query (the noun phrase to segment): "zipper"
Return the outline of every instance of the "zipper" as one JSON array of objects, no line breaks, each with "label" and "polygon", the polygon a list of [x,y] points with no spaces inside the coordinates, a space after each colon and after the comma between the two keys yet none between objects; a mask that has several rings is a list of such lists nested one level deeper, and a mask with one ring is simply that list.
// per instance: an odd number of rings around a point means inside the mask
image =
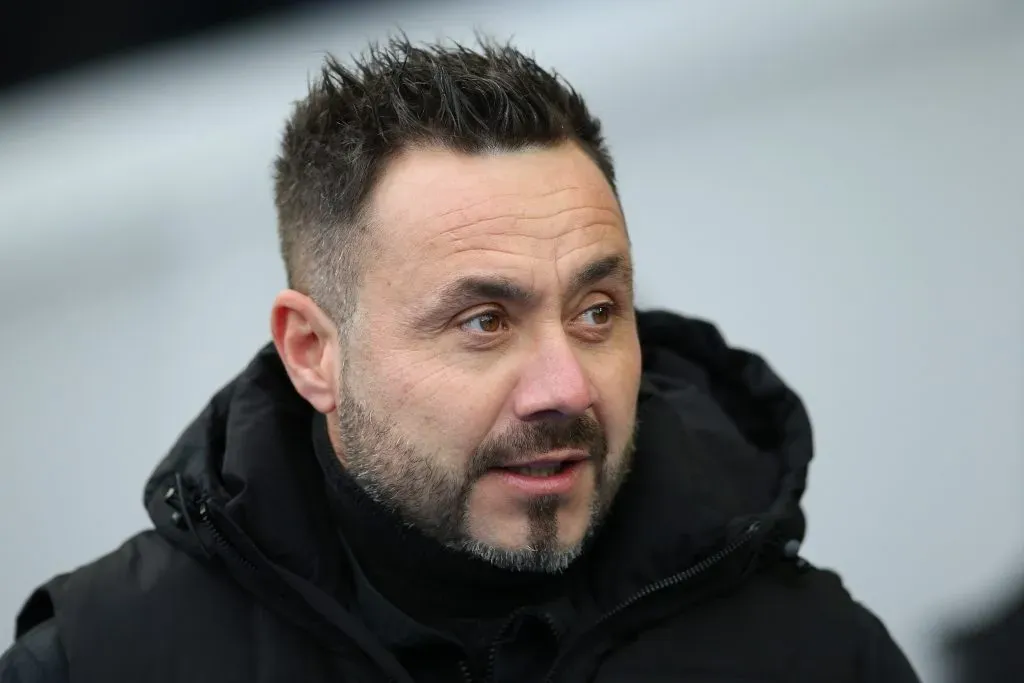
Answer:
[{"label": "zipper", "polygon": [[506,620],[497,634],[493,642],[489,651],[488,660],[483,681],[488,682],[493,680],[497,653],[499,646],[506,632],[514,622],[525,610],[521,608],[514,611]]},{"label": "zipper", "polygon": [[[592,633],[603,627],[607,627],[608,623],[628,609],[652,596],[677,587],[703,576],[739,550],[751,542],[760,529],[761,523],[756,521],[749,524],[742,534],[717,552],[676,574],[648,585],[619,604],[614,608],[605,613],[593,623],[588,633]],[[553,683],[568,656],[582,640],[577,639],[573,645],[557,657],[544,681],[548,683]],[[581,642],[592,642],[589,637]]]},{"label": "zipper", "polygon": [[[234,560],[241,564],[245,569],[256,576],[256,580],[260,581],[266,578],[261,571],[258,565],[244,555],[220,530],[214,520],[208,499],[202,498],[195,499],[197,513],[201,525],[209,534],[219,548]],[[363,650],[366,657],[380,668],[389,683],[399,683],[398,679],[384,666]],[[328,622],[320,616],[322,623],[329,626]],[[467,679],[467,683],[472,683],[471,679]],[[355,647],[359,647],[358,642]]]},{"label": "zipper", "polygon": [[[679,573],[648,585],[607,612],[592,624],[590,632],[606,626],[612,620],[628,609],[654,595],[692,581],[707,573],[750,542],[760,530],[761,524],[755,521],[748,525],[743,534],[715,553]],[[201,523],[219,547],[224,550],[251,572],[258,573],[258,567],[235,548],[233,544],[220,532],[212,518],[207,502],[200,499],[198,507],[198,515]],[[522,610],[518,610],[510,616],[502,627],[489,652],[487,670],[484,681],[489,681],[493,678],[498,646],[506,631]],[[553,683],[567,656],[574,648],[570,648],[557,657],[543,683]],[[473,678],[465,661],[460,661],[459,666],[465,683],[472,683]]]},{"label": "zipper", "polygon": [[[488,661],[483,680],[485,683],[489,683],[495,680],[495,669],[497,653],[500,644],[510,626],[524,613],[528,611],[528,608],[521,608],[514,611],[506,620],[499,631],[490,648],[488,657]],[[552,618],[545,613],[540,616],[550,629],[552,633],[557,635],[558,630]],[[468,673],[464,661],[460,663],[464,668],[464,675],[468,683],[472,680]]]},{"label": "zipper", "polygon": [[258,566],[247,558],[234,547],[223,535],[213,521],[206,501],[199,501],[198,512],[201,523],[213,539],[216,544],[241,563],[245,568],[254,573],[258,572]]}]

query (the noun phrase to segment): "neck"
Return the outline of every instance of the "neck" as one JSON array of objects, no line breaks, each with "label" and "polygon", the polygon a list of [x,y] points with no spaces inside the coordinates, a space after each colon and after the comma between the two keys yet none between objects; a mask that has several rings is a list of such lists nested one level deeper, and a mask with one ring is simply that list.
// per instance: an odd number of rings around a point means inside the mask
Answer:
[{"label": "neck", "polygon": [[342,537],[363,573],[376,590],[405,613],[418,620],[501,617],[521,607],[539,604],[555,597],[576,572],[576,566],[561,574],[516,571],[500,568],[466,552],[450,549],[407,523],[397,514],[373,501],[344,470],[328,435],[327,420],[317,415],[314,437],[317,453],[327,475],[328,489]]}]

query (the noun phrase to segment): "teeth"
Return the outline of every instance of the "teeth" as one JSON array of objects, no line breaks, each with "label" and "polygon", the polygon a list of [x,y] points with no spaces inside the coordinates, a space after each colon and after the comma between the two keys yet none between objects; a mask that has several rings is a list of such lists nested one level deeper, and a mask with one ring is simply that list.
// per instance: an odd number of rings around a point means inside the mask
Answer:
[{"label": "teeth", "polygon": [[562,468],[561,463],[557,463],[549,465],[518,467],[509,468],[516,473],[528,476],[541,477],[551,476],[559,472]]}]

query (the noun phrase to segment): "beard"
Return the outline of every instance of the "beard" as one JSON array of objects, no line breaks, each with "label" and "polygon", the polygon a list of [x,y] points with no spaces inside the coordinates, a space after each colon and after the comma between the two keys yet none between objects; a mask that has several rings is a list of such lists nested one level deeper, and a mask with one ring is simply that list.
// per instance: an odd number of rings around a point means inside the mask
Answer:
[{"label": "beard", "polygon": [[[340,443],[348,473],[373,501],[395,514],[406,523],[449,548],[470,554],[498,567],[511,570],[555,573],[563,571],[580,555],[605,516],[628,473],[634,450],[632,437],[617,457],[609,457],[607,439],[598,421],[587,415],[519,424],[481,444],[464,467],[454,470],[442,464],[442,459],[398,431],[393,422],[383,419],[345,390],[337,404]],[[595,476],[587,530],[579,540],[569,545],[559,543],[560,496],[539,496],[524,507],[529,527],[529,540],[525,547],[513,548],[497,546],[472,537],[470,533],[470,494],[479,479],[495,468],[524,464],[544,452],[573,448],[588,452]]]}]

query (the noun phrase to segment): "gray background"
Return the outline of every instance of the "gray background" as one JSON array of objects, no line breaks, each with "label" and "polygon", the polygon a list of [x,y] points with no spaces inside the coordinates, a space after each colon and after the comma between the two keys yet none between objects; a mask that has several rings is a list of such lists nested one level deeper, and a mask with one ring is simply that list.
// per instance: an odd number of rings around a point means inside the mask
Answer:
[{"label": "gray background", "polygon": [[926,680],[940,680],[942,631],[993,605],[1020,576],[1024,550],[1024,197],[1024,17],[1014,3],[983,0],[655,2],[610,5],[572,0],[494,4],[431,1],[411,9],[386,6],[372,14],[327,9],[281,18],[66,76],[0,101],[0,402],[0,612],[6,641],[16,608],[35,584],[110,549],[147,522],[140,502],[142,482],[181,428],[268,337],[268,305],[283,282],[274,233],[269,170],[283,119],[327,49],[343,55],[400,24],[414,37],[470,37],[473,26],[516,41],[581,88],[608,128],[635,247],[641,303],[712,318],[733,343],[761,351],[807,400],[816,426],[817,455],[806,500],[810,523],[806,554],[814,563],[839,568],[851,590],[884,618]]}]

